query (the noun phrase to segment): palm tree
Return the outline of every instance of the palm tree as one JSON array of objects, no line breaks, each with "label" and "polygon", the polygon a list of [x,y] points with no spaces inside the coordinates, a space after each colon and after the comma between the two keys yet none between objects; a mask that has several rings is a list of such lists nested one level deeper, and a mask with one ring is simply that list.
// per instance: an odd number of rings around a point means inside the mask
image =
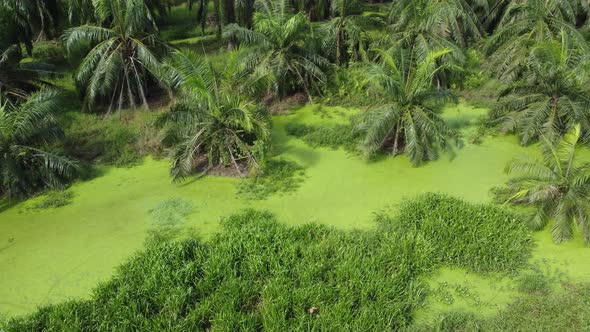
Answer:
[{"label": "palm tree", "polygon": [[542,136],[552,141],[556,140],[579,123],[584,133],[590,133],[590,115],[587,111],[590,107],[590,92],[585,67],[587,63],[586,56],[576,54],[576,50],[568,49],[568,43],[544,42],[534,46],[526,60],[527,71],[523,79],[513,83],[503,92],[501,97],[490,113],[491,118],[501,124],[501,130],[505,132],[513,132],[520,135],[522,144],[526,145]]},{"label": "palm tree", "polygon": [[337,64],[346,64],[349,59],[349,52],[352,56],[352,60],[359,60],[361,56],[365,55],[370,41],[367,31],[370,27],[380,24],[382,22],[372,17],[362,15],[363,10],[362,3],[357,0],[336,0],[331,3],[331,11],[334,18],[322,25],[321,33],[325,52],[332,53]]},{"label": "palm tree", "polygon": [[500,195],[508,198],[507,201],[516,204],[535,206],[535,212],[530,219],[530,225],[537,229],[542,229],[549,221],[553,221],[552,230],[553,240],[558,243],[573,237],[573,228],[576,223],[579,227],[586,243],[590,242],[590,163],[579,164],[576,160],[576,149],[579,143],[581,134],[581,128],[578,124],[569,131],[557,145],[546,139],[543,146],[543,159],[539,160],[528,157],[521,157],[511,162],[507,167],[507,173],[517,175],[507,183],[507,187],[500,191]]},{"label": "palm tree", "polygon": [[87,50],[88,45],[92,46],[80,64],[75,75],[76,82],[82,89],[85,95],[85,106],[92,108],[97,102],[108,105],[108,115],[115,107],[120,110],[126,104],[135,109],[138,100],[148,109],[147,96],[150,81],[159,64],[159,60],[156,51],[165,47],[157,38],[157,28],[151,13],[143,0],[94,0],[99,21],[110,26],[108,29],[102,26],[84,25],[68,30],[64,37],[66,48],[70,54]]},{"label": "palm tree", "polygon": [[490,55],[489,62],[489,69],[503,80],[509,82],[520,77],[526,66],[526,62],[531,48],[537,43],[547,41],[561,41],[563,33],[567,35],[567,40],[571,48],[577,48],[588,51],[588,45],[582,34],[574,26],[576,19],[576,1],[544,0],[515,0],[508,4],[498,24],[496,31],[486,42],[485,48]]},{"label": "palm tree", "polygon": [[61,138],[63,134],[54,115],[59,109],[58,95],[55,91],[47,90],[42,90],[31,95],[29,99],[14,109],[4,102],[0,108],[0,196],[5,195],[9,197],[23,197],[45,187],[60,187],[66,179],[71,178],[76,167],[75,163],[69,159],[44,149],[47,145]]},{"label": "palm tree", "polygon": [[[424,60],[431,52],[442,49],[451,50],[440,59],[440,63],[453,64],[447,70],[460,67],[465,63],[465,56],[462,49],[466,48],[470,40],[478,40],[481,36],[479,20],[471,7],[463,0],[402,0],[394,2],[391,8],[390,17],[393,32],[387,39],[400,47],[408,49],[420,60]],[[450,74],[441,72],[437,78],[440,84],[449,83],[444,82]]]},{"label": "palm tree", "polygon": [[0,98],[9,103],[14,103],[25,100],[30,93],[43,87],[50,84],[43,79],[44,76],[52,73],[51,66],[42,63],[34,62],[21,63],[22,55],[19,45],[13,45],[3,50],[0,50]]},{"label": "palm tree", "polygon": [[56,33],[56,25],[59,19],[59,4],[58,0],[0,0],[0,6],[7,10],[11,14],[10,17],[17,28],[17,33],[19,41],[25,44],[30,55],[33,46],[32,43],[38,33],[40,37],[53,38]]},{"label": "palm tree", "polygon": [[202,60],[202,56],[192,52],[175,52],[165,63],[165,73],[169,87],[173,87],[181,96],[180,101],[174,104],[169,112],[160,119],[160,123],[168,126],[165,142],[173,146],[171,173],[175,181],[179,181],[190,175],[197,168],[204,168],[206,173],[211,167],[222,165],[233,165],[238,174],[244,175],[243,169],[247,167],[258,168],[263,160],[270,135],[270,121],[267,111],[245,96],[257,83],[245,84],[244,75],[238,70],[239,61],[230,58],[226,69],[222,72],[216,71],[210,63]]},{"label": "palm tree", "polygon": [[308,18],[301,12],[294,15],[286,0],[263,0],[257,2],[258,10],[254,15],[253,31],[233,24],[228,26],[225,33],[226,37],[233,38],[247,46],[253,46],[245,60],[249,70],[256,76],[263,76],[272,77],[273,85],[271,89],[282,97],[302,87],[309,94],[310,86],[319,82],[324,82],[326,78],[323,68],[329,65],[328,61],[317,53],[313,31]]},{"label": "palm tree", "polygon": [[380,108],[368,113],[359,128],[367,133],[362,146],[367,154],[371,155],[384,148],[391,148],[393,157],[401,152],[406,152],[414,165],[419,165],[428,160],[433,160],[437,158],[439,149],[450,149],[449,141],[454,135],[440,115],[440,107],[453,96],[447,92],[433,87],[433,80],[437,73],[445,69],[446,65],[436,65],[439,59],[451,50],[441,50],[429,53],[423,61],[417,61],[408,50],[399,50],[393,51],[378,51],[381,58],[381,64],[373,66],[369,79],[389,97]]}]

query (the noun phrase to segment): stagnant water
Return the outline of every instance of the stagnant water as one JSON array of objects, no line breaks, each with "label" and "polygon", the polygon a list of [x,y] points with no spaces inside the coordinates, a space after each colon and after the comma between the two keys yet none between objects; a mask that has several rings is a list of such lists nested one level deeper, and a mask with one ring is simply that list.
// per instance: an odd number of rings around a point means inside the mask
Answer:
[{"label": "stagnant water", "polygon": [[[418,168],[413,168],[405,157],[387,158],[370,163],[340,150],[312,149],[300,141],[286,136],[283,125],[290,121],[320,124],[343,122],[352,111],[346,109],[308,106],[291,115],[275,117],[274,142],[282,157],[294,160],[306,167],[305,180],[297,191],[291,194],[274,196],[262,201],[249,201],[236,197],[235,185],[238,179],[215,177],[208,177],[182,184],[172,184],[168,175],[168,161],[147,158],[142,165],[131,168],[105,169],[103,175],[90,181],[76,184],[70,189],[75,195],[72,204],[60,208],[39,210],[30,208],[39,198],[33,199],[0,212],[0,313],[11,315],[30,312],[38,305],[57,302],[72,298],[87,297],[97,283],[108,279],[115,267],[140,248],[151,225],[150,211],[164,200],[180,198],[191,202],[195,208],[187,222],[204,238],[216,230],[219,218],[246,207],[266,209],[276,213],[281,221],[290,224],[318,222],[344,229],[373,227],[372,213],[397,203],[404,197],[427,191],[445,192],[476,202],[489,201],[489,189],[506,181],[504,166],[513,157],[522,153],[536,153],[536,148],[521,148],[514,137],[488,137],[479,145],[467,144],[457,152],[453,159],[443,156],[440,160]],[[470,308],[482,313],[491,312],[511,299],[515,293],[512,281],[491,276],[482,277],[454,269],[444,269],[430,279],[434,289],[442,287],[456,293],[453,301],[433,298],[417,316],[424,317],[452,308]],[[533,260],[541,268],[550,269],[549,274],[572,280],[590,280],[590,255],[579,239],[558,246],[552,243],[548,231],[536,234],[537,244]],[[454,126],[468,128],[486,111],[460,105],[451,107],[444,114]],[[456,285],[468,286],[468,294]]]}]

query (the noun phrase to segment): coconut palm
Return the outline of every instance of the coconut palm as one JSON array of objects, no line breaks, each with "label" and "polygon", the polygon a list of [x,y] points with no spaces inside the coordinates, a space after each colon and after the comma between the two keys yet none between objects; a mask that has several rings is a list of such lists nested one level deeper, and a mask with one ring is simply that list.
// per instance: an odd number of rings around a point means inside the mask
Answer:
[{"label": "coconut palm", "polygon": [[537,229],[541,229],[552,220],[552,233],[554,241],[558,243],[573,237],[575,224],[578,225],[586,243],[590,242],[590,163],[578,163],[576,152],[582,131],[578,124],[569,131],[557,145],[546,139],[543,143],[543,156],[542,160],[526,157],[520,157],[512,161],[507,167],[507,173],[517,175],[507,183],[507,187],[500,191],[501,196],[508,197],[507,201],[515,204],[528,205],[535,207],[535,212],[530,219],[530,225]]},{"label": "coconut palm", "polygon": [[567,34],[567,40],[571,48],[578,48],[588,52],[588,45],[582,34],[574,26],[576,19],[576,1],[544,0],[515,0],[508,4],[498,24],[496,31],[486,42],[485,48],[490,55],[489,62],[489,69],[503,80],[509,82],[520,77],[526,66],[526,62],[531,48],[536,44],[540,42],[561,40],[563,34]]},{"label": "coconut palm", "polygon": [[51,152],[46,149],[47,145],[62,137],[62,132],[57,123],[55,115],[59,108],[58,94],[54,91],[42,90],[31,95],[27,101],[13,108],[4,102],[0,108],[0,195],[6,195],[10,197],[20,197],[28,195],[39,189],[47,187],[60,187],[64,181],[71,177],[76,167],[75,163],[67,158]]},{"label": "coconut palm", "polygon": [[433,79],[438,72],[445,69],[446,65],[438,65],[437,61],[442,57],[450,52],[450,50],[441,50],[429,53],[423,61],[416,61],[409,51],[397,49],[396,51],[379,51],[381,63],[372,67],[369,79],[384,92],[388,97],[379,108],[368,113],[359,128],[367,133],[363,143],[364,151],[369,155],[386,148],[390,149],[393,156],[402,152],[406,153],[414,165],[419,165],[428,160],[433,160],[437,158],[440,149],[450,149],[449,140],[455,136],[440,115],[440,107],[453,96],[449,92],[433,88]]},{"label": "coconut palm", "polygon": [[337,64],[343,64],[347,63],[350,54],[353,60],[358,60],[362,57],[366,57],[366,53],[370,40],[367,30],[371,27],[382,23],[378,19],[362,15],[363,12],[362,3],[356,0],[336,0],[331,3],[331,11],[334,18],[322,25],[321,33],[323,45],[322,46],[325,51],[333,56]]},{"label": "coconut palm", "polygon": [[289,93],[303,88],[308,94],[312,85],[320,82],[324,82],[326,78],[324,68],[329,65],[328,61],[317,53],[313,30],[308,18],[301,12],[294,15],[286,0],[263,0],[257,2],[258,10],[254,15],[253,31],[234,24],[228,26],[225,33],[226,37],[234,39],[247,46],[253,46],[245,60],[250,71],[256,76],[271,77],[273,82],[272,90],[282,97]]},{"label": "coconut palm", "polygon": [[[76,72],[75,79],[85,94],[85,106],[92,108],[97,102],[108,106],[108,114],[115,108],[120,110],[127,105],[135,109],[137,101],[148,109],[147,96],[150,81],[159,64],[157,51],[164,47],[157,37],[157,29],[150,11],[143,0],[95,0],[94,3],[97,15],[101,24],[109,24],[108,29],[102,26],[84,25],[68,30],[64,36],[65,46],[70,54],[87,51]],[[91,49],[87,50],[89,44]]]},{"label": "coconut palm", "polygon": [[13,45],[5,49],[0,51],[0,98],[9,103],[14,103],[22,101],[28,97],[29,93],[39,89],[43,86],[51,85],[42,78],[52,73],[51,66],[43,63],[33,62],[21,63],[22,56],[21,51],[18,45]]},{"label": "coconut palm", "polygon": [[568,43],[543,42],[534,46],[526,60],[527,71],[523,79],[513,83],[503,92],[501,97],[490,113],[491,118],[499,123],[502,131],[516,133],[521,136],[521,144],[526,145],[542,136],[549,140],[554,141],[571,129],[579,123],[584,133],[590,132],[590,115],[587,111],[590,107],[590,94],[585,68],[587,64],[586,56],[577,54],[575,50],[568,49]]},{"label": "coconut palm", "polygon": [[229,59],[227,68],[222,72],[216,71],[210,63],[203,60],[201,55],[190,52],[175,52],[165,63],[168,86],[174,87],[180,96],[180,100],[172,106],[170,111],[160,119],[160,123],[168,126],[165,142],[173,145],[171,175],[176,182],[188,176],[197,168],[208,170],[219,165],[227,166],[231,164],[239,175],[243,175],[246,168],[258,168],[263,160],[270,134],[270,122],[267,111],[242,94],[258,84],[239,84],[247,81],[239,79],[238,61]]}]

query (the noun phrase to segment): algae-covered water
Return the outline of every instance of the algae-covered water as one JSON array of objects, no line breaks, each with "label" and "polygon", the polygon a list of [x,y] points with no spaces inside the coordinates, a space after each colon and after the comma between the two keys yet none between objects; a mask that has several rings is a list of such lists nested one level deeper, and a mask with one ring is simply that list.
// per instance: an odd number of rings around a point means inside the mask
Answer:
[{"label": "algae-covered water", "polygon": [[[108,279],[115,267],[141,247],[151,224],[150,211],[166,200],[180,198],[191,203],[194,209],[185,223],[205,238],[217,229],[219,218],[246,207],[265,209],[275,212],[280,220],[289,224],[318,222],[344,229],[373,227],[372,213],[396,204],[404,197],[427,191],[445,192],[476,202],[489,201],[489,189],[504,182],[508,177],[502,172],[507,161],[520,153],[535,153],[534,149],[521,148],[513,136],[486,137],[481,145],[465,144],[452,159],[445,156],[420,168],[413,168],[405,157],[389,158],[369,162],[340,150],[314,149],[285,134],[284,124],[293,121],[318,124],[342,122],[354,111],[341,108],[307,106],[290,115],[275,117],[274,144],[281,157],[293,160],[305,167],[305,179],[297,191],[289,194],[272,196],[262,201],[248,201],[236,196],[236,178],[208,177],[179,185],[170,183],[167,161],[148,158],[141,165],[131,168],[110,168],[93,180],[76,184],[69,189],[74,195],[73,202],[67,206],[42,210],[31,208],[42,196],[0,211],[0,313],[11,315],[30,312],[39,305],[88,296],[96,284]],[[454,269],[444,269],[429,280],[434,289],[441,289],[418,314],[421,319],[451,308],[470,308],[485,314],[510,301],[515,292],[512,280],[473,275]],[[548,231],[536,234],[537,241],[533,261],[554,274],[569,280],[590,280],[590,256],[580,239],[557,246],[552,243]],[[451,107],[444,114],[454,126],[467,128],[485,114],[485,110],[460,105]],[[465,285],[470,291],[464,292],[458,285]]]}]

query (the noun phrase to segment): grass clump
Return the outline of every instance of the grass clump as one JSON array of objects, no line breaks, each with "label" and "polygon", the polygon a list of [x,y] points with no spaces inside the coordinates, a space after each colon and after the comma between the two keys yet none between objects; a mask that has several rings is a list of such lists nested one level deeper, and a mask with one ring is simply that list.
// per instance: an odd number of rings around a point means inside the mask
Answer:
[{"label": "grass clump", "polygon": [[194,210],[193,204],[188,201],[178,198],[166,200],[158,204],[154,209],[150,211],[152,218],[153,223],[156,225],[174,225],[184,223],[186,219]]},{"label": "grass clump", "polygon": [[444,194],[428,193],[419,196],[413,199],[402,202],[398,213],[394,218],[382,213],[378,218],[401,231],[419,234],[430,241],[435,248],[435,254],[438,261],[443,264],[449,264],[476,272],[488,272],[497,271],[509,273],[516,271],[526,263],[531,251],[532,243],[531,233],[518,216],[506,210],[491,204],[473,204]]},{"label": "grass clump", "polygon": [[362,138],[359,132],[355,130],[352,124],[340,124],[328,127],[312,126],[294,122],[286,124],[285,129],[287,134],[301,139],[310,146],[315,148],[320,147],[324,147],[334,149],[343,148],[348,151],[355,151],[357,148]]},{"label": "grass clump", "polygon": [[35,209],[42,209],[57,208],[61,207],[66,206],[72,203],[75,194],[69,191],[61,190],[54,190],[52,191],[48,191],[40,202],[34,204],[33,207]]},{"label": "grass clump", "polygon": [[300,165],[295,162],[283,159],[268,160],[262,173],[251,178],[244,179],[237,184],[237,194],[246,198],[256,200],[261,200],[278,193],[283,194],[292,192],[298,189],[303,180],[305,169]]},{"label": "grass clump", "polygon": [[551,289],[548,278],[544,274],[537,272],[530,272],[522,275],[517,281],[517,288],[520,292],[527,293],[549,293]]}]

